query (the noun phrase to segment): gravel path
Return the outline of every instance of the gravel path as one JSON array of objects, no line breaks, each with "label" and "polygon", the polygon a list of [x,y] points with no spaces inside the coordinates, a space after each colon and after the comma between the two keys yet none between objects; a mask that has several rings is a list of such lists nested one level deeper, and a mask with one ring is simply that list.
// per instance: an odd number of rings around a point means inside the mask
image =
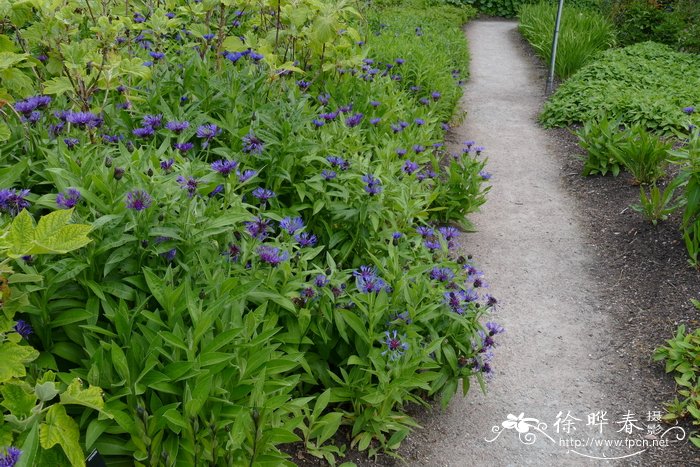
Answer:
[{"label": "gravel path", "polygon": [[[492,318],[506,328],[494,359],[495,378],[488,384],[488,395],[484,396],[475,384],[465,399],[457,395],[444,415],[434,411],[418,420],[425,427],[410,436],[403,453],[410,465],[451,466],[482,465],[610,465],[611,461],[591,460],[568,450],[559,439],[620,438],[621,415],[629,409],[608,391],[615,387],[615,376],[607,364],[612,327],[597,301],[593,257],[585,247],[585,239],[572,200],[561,185],[561,169],[556,157],[557,142],[535,123],[543,95],[543,80],[523,52],[514,21],[474,21],[466,28],[471,51],[471,78],[462,103],[469,116],[456,133],[454,150],[460,150],[462,141],[471,140],[486,147],[487,169],[493,174],[492,188],[482,212],[472,218],[479,232],[464,236],[462,254],[473,254],[501,305]],[[524,414],[547,424],[551,440],[536,432],[536,441],[529,446],[520,441],[516,430],[504,430],[494,442],[485,442],[497,435],[491,432],[511,415]],[[632,453],[640,449],[587,448],[573,449],[585,455],[613,457]],[[601,435],[597,427],[586,426],[588,414],[606,410],[608,422]],[[576,420],[569,435],[553,426],[560,412],[562,420],[569,411]],[[630,406],[640,423],[646,421],[647,413]],[[625,459],[624,466],[643,461],[644,454]]]}]

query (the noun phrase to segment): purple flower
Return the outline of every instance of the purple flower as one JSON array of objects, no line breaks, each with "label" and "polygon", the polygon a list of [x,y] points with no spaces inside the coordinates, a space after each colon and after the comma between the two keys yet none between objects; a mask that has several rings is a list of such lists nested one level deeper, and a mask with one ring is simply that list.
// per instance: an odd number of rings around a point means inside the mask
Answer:
[{"label": "purple flower", "polygon": [[223,184],[219,184],[210,192],[209,192],[207,196],[210,198],[212,198],[221,193],[224,192],[224,186]]},{"label": "purple flower", "polygon": [[30,206],[30,203],[24,199],[30,192],[28,189],[21,190],[9,189],[2,189],[0,192],[0,210],[10,214],[11,216],[15,216],[24,209]]},{"label": "purple flower", "polygon": [[204,34],[203,37],[207,42],[215,37],[215,34],[209,33],[208,34]]},{"label": "purple flower", "polygon": [[450,125],[448,123],[442,122],[441,125],[442,130],[447,131],[451,130],[450,129]]},{"label": "purple flower", "polygon": [[257,63],[258,62],[264,58],[264,55],[261,54],[254,51],[251,51],[249,55],[249,58],[253,60],[253,61]]},{"label": "purple flower", "polygon": [[320,117],[326,121],[331,121],[338,117],[339,112],[338,111],[334,111],[336,112],[324,113],[320,114],[319,117]]},{"label": "purple flower", "polygon": [[483,146],[476,146],[474,149],[475,152],[477,156],[481,154],[485,149]]},{"label": "purple flower", "polygon": [[48,131],[51,137],[55,138],[60,134],[62,133],[65,127],[65,123],[64,122],[60,122],[56,124],[49,125]]},{"label": "purple flower", "polygon": [[103,142],[110,144],[115,144],[123,140],[124,139],[123,135],[120,134],[114,135],[103,134],[102,136]]},{"label": "purple flower", "polygon": [[449,291],[444,294],[444,303],[454,312],[460,315],[464,313],[466,304],[474,301],[478,299],[478,295],[472,290],[467,291],[461,290],[455,291]]},{"label": "purple flower", "polygon": [[438,101],[441,97],[441,93],[437,91],[435,91],[431,93],[431,96],[434,101]]},{"label": "purple flower", "polygon": [[381,120],[381,118],[375,117],[370,120],[370,123],[373,125],[377,125]]},{"label": "purple flower", "polygon": [[246,222],[245,225],[246,231],[253,237],[259,240],[264,240],[268,235],[270,231],[270,220],[257,217],[252,221]]},{"label": "purple flower", "polygon": [[178,150],[179,152],[184,154],[185,153],[190,150],[194,147],[194,144],[190,142],[186,142],[182,143],[174,143],[173,145],[174,149]]},{"label": "purple flower", "polygon": [[683,108],[683,112],[689,115],[693,114],[695,112],[695,108],[692,106],[687,107]]},{"label": "purple flower", "polygon": [[217,160],[211,164],[211,169],[226,177],[237,168],[239,162],[235,161],[222,159],[224,160]]},{"label": "purple flower", "polygon": [[224,54],[225,58],[234,63],[238,62],[243,56],[244,55],[239,52],[232,52]]},{"label": "purple flower", "polygon": [[505,332],[505,329],[500,325],[496,323],[492,322],[487,322],[486,325],[487,331],[488,329],[489,336],[494,336],[501,333]]},{"label": "purple flower", "polygon": [[371,174],[367,174],[362,177],[362,181],[366,184],[365,191],[371,196],[378,194],[382,191],[381,180],[375,177]]},{"label": "purple flower", "polygon": [[425,147],[421,145],[413,145],[412,150],[417,154],[419,154],[425,151]]},{"label": "purple flower", "polygon": [[359,125],[363,117],[363,113],[355,113],[355,114],[349,117],[345,120],[346,125],[351,128],[356,126]]},{"label": "purple flower", "polygon": [[237,245],[232,243],[230,243],[227,250],[223,254],[229,257],[229,260],[234,262],[238,261],[241,252],[241,248]]},{"label": "purple flower", "polygon": [[492,174],[486,171],[483,171],[483,170],[479,172],[479,176],[484,180],[489,180],[492,178]]},{"label": "purple flower", "polygon": [[425,120],[424,120],[420,118],[416,118],[414,121],[415,124],[419,126],[421,126],[425,124]]},{"label": "purple flower", "polygon": [[63,140],[67,147],[72,150],[73,149],[80,143],[79,139],[75,138],[66,138]]},{"label": "purple flower", "polygon": [[322,177],[326,180],[331,180],[336,178],[337,177],[337,173],[335,171],[329,170],[324,169],[321,174]]},{"label": "purple flower", "polygon": [[141,211],[146,209],[151,206],[152,202],[152,198],[146,191],[140,190],[133,190],[135,191],[128,192],[126,198],[126,207],[133,210],[137,211]]},{"label": "purple flower", "polygon": [[419,86],[414,85],[409,88],[411,92],[419,92],[421,89],[421,87]]},{"label": "purple flower", "polygon": [[307,81],[303,80],[298,80],[296,83],[300,90],[302,91],[306,91],[311,85],[311,83]]},{"label": "purple flower", "polygon": [[316,245],[317,241],[317,236],[306,232],[302,232],[302,233],[295,235],[294,238],[299,244],[302,248],[307,247],[312,247]]},{"label": "purple flower", "polygon": [[392,234],[392,238],[395,240],[397,240],[403,237],[403,235],[402,233],[397,231]]},{"label": "purple flower", "polygon": [[317,275],[315,279],[315,285],[320,288],[326,286],[329,282],[325,275]]},{"label": "purple flower", "polygon": [[165,128],[176,133],[176,134],[180,134],[181,133],[189,127],[190,123],[187,121],[171,121],[167,123],[166,122]]},{"label": "purple flower", "polygon": [[402,169],[406,174],[410,175],[412,174],[419,169],[419,165],[416,163],[409,160],[406,160]]},{"label": "purple flower", "polygon": [[65,193],[59,193],[56,198],[56,204],[61,207],[68,209],[75,207],[81,197],[81,193],[77,189],[73,188],[68,188]]},{"label": "purple flower", "polygon": [[425,226],[420,226],[416,228],[417,233],[423,237],[425,238],[427,237],[431,237],[435,235],[435,232],[433,228]]},{"label": "purple flower", "polygon": [[351,111],[353,107],[353,105],[351,102],[350,104],[343,106],[342,106],[338,108],[338,112],[343,113],[347,113]]},{"label": "purple flower", "polygon": [[37,111],[32,111],[29,115],[29,116],[25,118],[23,116],[22,120],[31,124],[32,125],[36,124],[41,118],[42,116],[41,112]]},{"label": "purple flower", "polygon": [[292,218],[290,217],[286,217],[281,220],[279,224],[282,229],[286,231],[291,235],[295,234],[297,230],[303,229],[304,225],[302,217],[296,217]]},{"label": "purple flower", "polygon": [[150,51],[149,54],[154,60],[159,60],[163,58],[164,58],[165,54],[161,52]]},{"label": "purple flower", "polygon": [[239,179],[239,183],[243,183],[256,176],[257,175],[257,171],[253,170],[245,170],[245,171],[241,173],[237,172]]},{"label": "purple flower", "polygon": [[167,173],[169,173],[172,169],[172,167],[174,163],[174,158],[173,160],[172,158],[165,161],[161,161],[160,164],[161,169]]},{"label": "purple flower", "polygon": [[252,191],[252,195],[256,198],[260,200],[263,205],[266,204],[267,201],[276,196],[276,194],[271,190],[259,187]]},{"label": "purple flower", "polygon": [[146,19],[142,14],[138,13],[134,13],[133,17],[133,21],[136,23],[141,23],[145,22]]},{"label": "purple flower", "polygon": [[[33,333],[32,327],[26,321],[19,319],[13,328],[19,334],[25,339],[28,339],[29,335]],[[0,461],[0,466],[3,465]]]},{"label": "purple flower", "polygon": [[280,248],[273,247],[266,245],[260,245],[257,250],[260,260],[273,266],[277,266],[278,265],[289,258],[289,253],[285,251],[280,251]]},{"label": "purple flower", "polygon": [[455,227],[449,226],[445,226],[443,227],[439,227],[438,230],[445,240],[449,241],[455,238],[459,237],[460,233]]},{"label": "purple flower", "polygon": [[325,125],[325,121],[317,119],[313,119],[312,122],[317,128],[319,128]]},{"label": "purple flower", "polygon": [[400,66],[401,65],[405,63],[405,60],[402,58],[397,58],[396,60],[395,58],[395,63]]},{"label": "purple flower", "polygon": [[88,112],[73,112],[69,111],[62,114],[62,115],[68,123],[72,124],[80,128],[95,128],[101,126],[103,119],[92,113]]},{"label": "purple flower", "polygon": [[419,101],[420,104],[425,105],[429,105],[430,101],[426,98],[420,98]]},{"label": "purple flower", "polygon": [[146,115],[143,117],[142,124],[145,127],[149,127],[153,129],[158,128],[162,125],[162,113],[157,115]]},{"label": "purple flower", "polygon": [[397,150],[396,148],[396,154],[400,156],[401,157],[405,156],[407,154],[407,150],[402,148],[398,148]]},{"label": "purple flower", "polygon": [[133,135],[138,137],[141,138],[145,138],[150,137],[154,135],[154,129],[149,126],[145,126],[147,127],[143,127],[137,128],[132,131]]},{"label": "purple flower", "polygon": [[197,137],[205,140],[204,144],[206,145],[210,141],[221,133],[223,131],[215,124],[206,124],[198,127],[196,133]]},{"label": "purple flower", "polygon": [[317,98],[317,99],[321,105],[325,105],[324,106],[328,104],[330,99],[330,94],[326,93],[322,94],[320,94]]},{"label": "purple flower", "polygon": [[371,106],[376,108],[377,107],[381,104],[381,102],[374,100],[370,102],[370,104]]},{"label": "purple flower", "polygon": [[172,262],[175,258],[177,252],[178,251],[174,248],[160,254],[160,256],[164,258],[167,262]]},{"label": "purple flower", "polygon": [[399,126],[403,129],[407,128],[409,125],[409,123],[404,121],[400,121],[399,123],[398,121]]},{"label": "purple flower", "polygon": [[249,133],[242,138],[243,148],[242,146],[242,151],[249,154],[254,154],[261,155],[264,149],[264,145],[263,141],[256,136],[251,130]]},{"label": "purple flower", "polygon": [[15,447],[11,446],[7,448],[7,453],[4,455],[0,455],[0,467],[13,467],[18,461],[23,451]]},{"label": "purple flower", "polygon": [[405,312],[398,313],[394,313],[390,318],[390,324],[394,323],[395,324],[400,324],[396,322],[402,322],[407,325],[412,323],[412,320],[408,311],[403,311]]},{"label": "purple flower", "polygon": [[[409,344],[402,341],[398,334],[396,330],[391,331],[385,331],[385,339],[381,342],[388,347],[382,353],[382,355],[388,355],[390,360],[393,361],[399,359],[405,352],[409,348]],[[402,337],[405,339],[405,336]]]},{"label": "purple flower", "polygon": [[193,177],[187,177],[179,176],[175,180],[182,186],[180,187],[188,191],[188,197],[192,198],[196,193],[199,182]]},{"label": "purple flower", "polygon": [[350,165],[349,162],[340,157],[336,156],[327,156],[326,159],[334,168],[338,168],[344,171],[348,169],[349,169]]},{"label": "purple flower", "polygon": [[431,271],[430,276],[432,280],[436,280],[442,282],[448,282],[452,280],[455,276],[454,272],[448,268],[442,268],[434,267]]}]

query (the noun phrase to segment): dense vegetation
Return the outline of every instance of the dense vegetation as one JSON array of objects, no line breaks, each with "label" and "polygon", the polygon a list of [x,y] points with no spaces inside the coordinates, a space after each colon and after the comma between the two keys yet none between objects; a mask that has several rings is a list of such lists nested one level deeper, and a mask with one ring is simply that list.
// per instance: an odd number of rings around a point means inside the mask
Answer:
[{"label": "dense vegetation", "polygon": [[[84,454],[96,448],[113,465],[290,465],[279,445],[301,441],[310,453],[331,460],[344,450],[328,440],[345,425],[355,447],[372,452],[395,449],[415,425],[403,407],[439,397],[445,405],[462,383],[464,391],[489,375],[494,337],[504,329],[483,319],[497,301],[485,292],[482,273],[471,259],[451,255],[465,218],[485,201],[484,149],[470,141],[459,154],[448,154],[441,143],[466,76],[467,49],[460,28],[474,10],[416,3],[385,11],[358,11],[347,2],[270,3],[256,7],[213,1],[195,2],[101,2],[4,2],[0,30],[0,205],[4,244],[1,395],[1,443],[20,465],[84,465]],[[58,210],[59,220],[33,225],[33,218]],[[59,230],[89,225],[89,245],[76,232]]]}]

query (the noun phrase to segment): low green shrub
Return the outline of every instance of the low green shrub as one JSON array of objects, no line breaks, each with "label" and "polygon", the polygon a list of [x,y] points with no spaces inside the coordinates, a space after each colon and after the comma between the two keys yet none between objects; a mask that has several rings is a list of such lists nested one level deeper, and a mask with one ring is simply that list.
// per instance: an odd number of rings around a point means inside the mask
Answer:
[{"label": "low green shrub", "polygon": [[648,195],[645,187],[640,186],[640,202],[636,204],[630,205],[632,209],[641,214],[650,222],[656,226],[658,222],[667,220],[670,215],[682,206],[684,201],[682,197],[675,198],[676,191],[679,185],[680,180],[676,178],[664,188],[660,189],[654,182],[648,189]]},{"label": "low green shrub", "polygon": [[614,176],[618,176],[623,165],[621,161],[614,156],[613,152],[613,148],[622,142],[623,136],[620,130],[620,122],[616,120],[610,120],[605,115],[595,120],[588,121],[576,133],[579,140],[579,144],[587,153],[587,158],[584,163],[583,176],[598,175],[606,175],[610,173]]},{"label": "low green shrub", "polygon": [[[655,361],[664,361],[666,373],[672,373],[678,388],[677,390],[679,397],[666,405],[667,413],[661,418],[671,424],[689,416],[694,426],[700,426],[700,328],[692,332],[686,330],[686,326],[680,325],[677,330],[675,337],[667,341],[666,345],[658,348],[655,352],[653,357]],[[700,447],[700,436],[697,431],[692,433],[689,439],[696,447]],[[700,302],[693,300],[695,306],[700,310]]]},{"label": "low green shrub", "polygon": [[654,182],[664,175],[664,167],[667,161],[668,152],[672,146],[671,142],[662,140],[659,136],[649,132],[641,125],[637,124],[621,132],[621,140],[616,144],[610,146],[613,156],[633,175],[635,184],[648,184]]},{"label": "low green shrub", "polygon": [[700,113],[687,108],[700,104],[700,87],[694,77],[700,76],[700,56],[676,52],[664,45],[649,42],[603,52],[599,59],[585,66],[559,87],[554,95],[545,104],[539,120],[547,127],[558,127],[595,120],[599,114],[603,113],[627,126],[638,124],[649,130],[662,135],[687,136],[689,124],[700,125]]},{"label": "low green shrub", "polygon": [[[555,66],[555,73],[561,79],[567,79],[585,64],[590,62],[601,51],[611,47],[614,43],[614,34],[612,25],[606,17],[592,10],[568,6],[563,10]],[[547,2],[541,2],[537,4],[523,5],[520,9],[518,15],[520,31],[532,46],[538,55],[549,65],[551,57],[551,49],[556,15],[558,6]]]}]

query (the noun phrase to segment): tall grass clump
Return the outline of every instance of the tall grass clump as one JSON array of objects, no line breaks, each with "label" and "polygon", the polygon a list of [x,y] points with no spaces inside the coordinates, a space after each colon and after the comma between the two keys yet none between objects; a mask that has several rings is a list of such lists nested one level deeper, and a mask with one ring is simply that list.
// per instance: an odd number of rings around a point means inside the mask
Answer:
[{"label": "tall grass clump", "polygon": [[[563,11],[555,69],[556,75],[561,79],[567,79],[584,65],[590,62],[597,53],[612,46],[615,41],[613,27],[609,20],[595,11],[574,7],[565,7]],[[532,46],[540,57],[548,62],[551,57],[551,49],[557,6],[552,4],[542,2],[537,4],[526,4],[521,7],[519,13],[520,31]]]}]

